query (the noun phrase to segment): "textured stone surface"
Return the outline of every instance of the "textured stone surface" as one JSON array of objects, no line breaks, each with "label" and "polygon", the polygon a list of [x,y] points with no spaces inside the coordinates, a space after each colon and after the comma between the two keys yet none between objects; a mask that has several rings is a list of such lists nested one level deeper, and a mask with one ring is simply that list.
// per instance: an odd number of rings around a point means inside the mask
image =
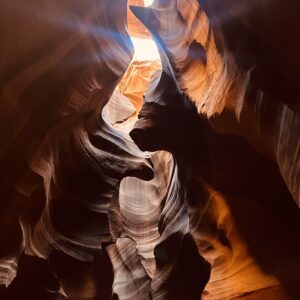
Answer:
[{"label": "textured stone surface", "polygon": [[[237,299],[254,300],[279,299],[299,299],[300,245],[299,178],[300,124],[299,111],[298,56],[300,52],[299,7],[298,1],[194,0],[155,0],[149,8],[141,7],[145,1],[102,0],[72,1],[29,1],[11,0],[0,2],[0,177],[0,299],[101,299],[162,300]],[[148,38],[152,35],[159,49],[160,59],[137,61],[129,34],[133,37]]]},{"label": "textured stone surface", "polygon": [[[258,71],[262,66],[255,60],[250,62],[230,44],[241,42],[249,37],[251,27],[242,33],[247,36],[227,36],[226,27],[227,23],[215,9],[218,4],[193,1],[156,1],[151,8],[132,7],[133,11],[150,30],[159,45],[163,68],[161,75],[150,83],[138,121],[130,134],[142,150],[166,150],[173,153],[181,171],[183,184],[187,184],[187,199],[191,232],[202,256],[210,262],[212,267],[211,276],[203,295],[204,299],[234,299],[250,293],[253,299],[265,297],[296,299],[299,295],[299,289],[296,283],[295,275],[285,278],[283,274],[295,274],[299,273],[299,242],[297,238],[300,228],[299,213],[291,197],[298,203],[299,177],[299,145],[298,111],[289,103],[295,103],[295,99],[281,99],[275,89],[272,95],[261,79],[256,83]],[[276,17],[273,12],[274,3],[269,3],[271,19]],[[224,15],[229,4],[224,1]],[[255,56],[262,53],[254,51],[249,54]],[[230,30],[243,30],[238,25]],[[263,9],[259,5],[256,9],[262,13]],[[252,51],[252,47],[238,50]],[[296,146],[289,148],[289,143]],[[274,296],[274,289],[279,293]]]}]

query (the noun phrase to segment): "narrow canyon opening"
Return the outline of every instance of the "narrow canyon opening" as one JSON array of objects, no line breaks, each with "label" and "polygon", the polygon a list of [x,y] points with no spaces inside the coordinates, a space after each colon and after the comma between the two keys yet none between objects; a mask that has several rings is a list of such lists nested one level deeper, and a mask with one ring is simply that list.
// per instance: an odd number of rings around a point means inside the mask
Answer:
[{"label": "narrow canyon opening", "polygon": [[133,127],[135,119],[130,122],[131,125],[121,126],[120,125],[126,118],[136,116],[139,112],[143,104],[143,98],[147,90],[148,85],[155,72],[161,72],[161,64],[157,46],[150,33],[146,28],[134,15],[130,9],[130,5],[145,7],[150,7],[153,1],[135,0],[129,0],[127,8],[127,27],[129,35],[133,44],[134,54],[131,62],[107,105],[104,109],[103,114],[110,122],[117,129],[128,133]]}]

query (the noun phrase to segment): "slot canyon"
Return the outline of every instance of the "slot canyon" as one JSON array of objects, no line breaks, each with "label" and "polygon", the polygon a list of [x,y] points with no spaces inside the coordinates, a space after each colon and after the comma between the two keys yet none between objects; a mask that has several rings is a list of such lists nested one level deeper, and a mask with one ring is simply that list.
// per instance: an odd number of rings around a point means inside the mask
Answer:
[{"label": "slot canyon", "polygon": [[300,300],[300,295],[300,61],[300,2],[295,0],[81,0],[0,0],[0,252],[0,300],[266,300]]}]

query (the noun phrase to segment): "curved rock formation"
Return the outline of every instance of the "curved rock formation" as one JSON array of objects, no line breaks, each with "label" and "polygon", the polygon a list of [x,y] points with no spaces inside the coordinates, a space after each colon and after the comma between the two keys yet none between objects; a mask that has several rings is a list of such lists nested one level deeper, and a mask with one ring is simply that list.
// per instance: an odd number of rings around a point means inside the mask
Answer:
[{"label": "curved rock formation", "polygon": [[[220,134],[212,125],[209,115],[199,112],[188,96],[182,91],[177,83],[173,70],[165,53],[161,47],[160,51],[163,69],[160,77],[153,79],[145,97],[145,101],[136,124],[130,135],[142,150],[166,150],[173,153],[180,166],[181,180],[187,187],[187,195],[191,232],[200,252],[212,265],[212,273],[204,295],[204,299],[224,299],[243,298],[245,294],[250,294],[253,299],[260,299],[259,291],[264,290],[262,297],[274,297],[278,299],[296,299],[299,294],[296,280],[299,269],[299,243],[297,239],[300,230],[299,213],[274,161],[256,151],[242,138],[234,132]],[[135,9],[136,14],[139,15],[139,9]],[[292,274],[288,279],[285,274]],[[272,248],[272,259],[269,252]],[[287,252],[286,244],[290,245]],[[284,236],[285,242],[281,242]]]},{"label": "curved rock formation", "polygon": [[[185,1],[155,1],[152,8],[132,7],[133,11],[152,33],[154,37],[165,50],[174,69],[180,87],[190,98],[195,104],[200,115],[205,115],[213,126],[220,132],[230,133],[242,136],[255,148],[276,160],[289,189],[299,207],[299,133],[299,113],[297,109],[298,96],[298,88],[294,85],[295,64],[289,63],[283,65],[281,57],[297,60],[293,52],[298,48],[280,46],[282,35],[280,30],[278,35],[268,26],[266,20],[278,28],[287,24],[297,23],[294,14],[287,14],[287,11],[297,10],[300,6],[293,1],[277,5],[275,1],[269,1],[255,2],[252,7],[245,1],[224,1],[220,3],[216,1],[199,1],[193,0]],[[291,30],[297,37],[300,33],[299,29],[295,27]],[[268,58],[264,56],[274,52],[275,55]]]},{"label": "curved rock formation", "polygon": [[[1,45],[0,50],[0,176],[0,298],[9,300],[20,299],[130,299],[134,300],[265,299],[299,299],[300,244],[299,239],[300,227],[299,204],[300,198],[299,146],[300,126],[298,92],[299,48],[298,4],[293,0],[282,2],[271,0],[256,1],[236,0],[155,0],[150,7],[134,7],[127,17],[128,4],[143,5],[145,1],[100,0],[72,1],[30,1],[11,0],[0,2]],[[161,59],[143,60],[135,54],[130,37],[149,38],[150,32],[157,44]]]},{"label": "curved rock formation", "polygon": [[[190,239],[187,207],[185,203],[185,189],[179,182],[177,165],[169,152],[159,151],[150,155],[155,177],[149,181],[144,181],[137,178],[128,177],[122,180],[119,194],[121,218],[123,226],[122,234],[115,244],[109,245],[107,249],[114,268],[114,277],[113,292],[121,299],[180,299],[187,295],[191,300],[199,298],[209,277],[210,267],[198,254],[194,242]],[[126,133],[130,131],[136,120],[135,115],[124,122],[117,123],[114,127]],[[119,106],[115,108],[122,111],[123,102],[118,102]],[[182,282],[180,285],[174,284],[178,281]]]},{"label": "curved rock formation", "polygon": [[124,95],[127,96],[134,106],[138,113],[141,109],[145,92],[147,90],[150,79],[155,72],[161,69],[160,62],[156,60],[152,61],[143,61],[133,60],[121,81],[118,87],[119,91]]},{"label": "curved rock formation", "polygon": [[[16,9],[15,24],[5,48],[1,49],[5,62],[1,69],[8,75],[1,80],[1,123],[6,125],[6,130],[2,130],[1,137],[6,141],[1,150],[1,172],[3,179],[1,193],[3,212],[13,220],[14,224],[8,227],[12,236],[18,239],[9,250],[15,258],[23,236],[25,243],[26,252],[47,258],[52,250],[58,250],[80,260],[92,260],[101,247],[102,242],[112,240],[119,235],[114,214],[109,208],[112,200],[118,197],[118,187],[122,178],[128,176],[136,176],[146,179],[153,177],[152,167],[143,155],[132,142],[124,137],[101,118],[102,109],[108,101],[130,62],[132,51],[132,45],[126,30],[126,2],[122,1],[108,2],[91,1],[83,6],[79,3],[27,3],[27,11],[21,13],[22,21]],[[12,262],[7,274],[1,276],[5,285],[9,284],[14,277],[12,273],[16,263],[3,248],[1,255],[4,269]],[[7,29],[14,20],[11,15],[13,10],[17,8],[18,0],[2,4],[3,21]],[[20,47],[14,47],[14,60],[10,61],[8,50],[13,49],[12,43],[19,39]],[[35,30],[35,25],[41,23],[40,29]],[[21,221],[22,232],[18,223],[19,217]],[[28,36],[28,32],[33,32],[29,40]],[[1,242],[4,248],[8,243]],[[5,201],[11,201],[10,207]],[[16,210],[13,215],[11,209]]]}]

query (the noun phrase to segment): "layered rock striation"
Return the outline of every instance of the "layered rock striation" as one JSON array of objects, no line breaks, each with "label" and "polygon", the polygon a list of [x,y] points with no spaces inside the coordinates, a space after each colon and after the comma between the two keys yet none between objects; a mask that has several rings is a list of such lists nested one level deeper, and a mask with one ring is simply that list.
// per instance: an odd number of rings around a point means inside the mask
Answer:
[{"label": "layered rock striation", "polygon": [[[155,0],[150,7],[130,6],[131,11],[127,16],[128,4],[143,5],[143,1],[100,0],[76,1],[27,1],[11,0],[0,3],[2,42],[0,46],[0,175],[0,299],[154,299],[158,300],[235,299],[298,299],[300,295],[299,284],[300,257],[299,172],[299,148],[300,125],[297,75],[299,70],[298,58],[299,48],[298,4],[292,0],[282,3],[271,0],[257,1]],[[129,34],[143,39],[153,37],[159,50],[160,59],[141,61],[135,56]]]}]

